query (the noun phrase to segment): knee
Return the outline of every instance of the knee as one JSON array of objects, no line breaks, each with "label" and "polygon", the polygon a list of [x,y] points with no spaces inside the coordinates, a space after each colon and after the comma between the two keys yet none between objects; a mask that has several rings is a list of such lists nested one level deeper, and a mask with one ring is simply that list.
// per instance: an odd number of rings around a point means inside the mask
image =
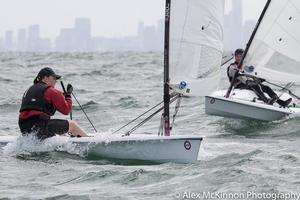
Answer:
[{"label": "knee", "polygon": [[74,130],[77,126],[77,123],[75,121],[71,120],[67,121],[69,122],[69,131],[70,131]]}]

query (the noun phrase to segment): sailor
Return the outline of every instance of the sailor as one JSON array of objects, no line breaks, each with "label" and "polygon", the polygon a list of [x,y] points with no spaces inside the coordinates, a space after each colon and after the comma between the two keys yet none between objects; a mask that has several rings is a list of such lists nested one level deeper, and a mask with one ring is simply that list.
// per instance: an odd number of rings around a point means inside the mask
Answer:
[{"label": "sailor", "polygon": [[[248,75],[243,72],[247,69],[247,71],[251,72],[255,69],[254,68],[253,66],[245,66],[241,65],[239,66],[244,50],[242,49],[236,49],[234,54],[235,60],[235,62],[230,64],[227,69],[227,76],[228,76],[230,83],[237,72],[238,73],[235,80],[234,86],[238,89],[248,89],[254,91],[257,96],[264,102],[268,104],[273,105],[275,101],[276,102],[282,107],[286,107],[291,103],[292,99],[292,98],[287,99],[289,100],[284,101],[280,99],[277,95],[269,86],[265,85],[262,82],[266,80],[258,77],[250,76],[246,76]],[[267,96],[263,93],[267,93],[270,98],[266,97]]]},{"label": "sailor", "polygon": [[66,93],[62,93],[54,87],[58,79],[62,76],[57,75],[51,68],[47,67],[40,70],[37,76],[34,80],[34,84],[30,88],[26,90],[23,96],[19,116],[19,127],[22,135],[26,135],[32,133],[36,134],[37,138],[42,139],[48,138],[53,136],[57,134],[61,135],[62,134],[68,133],[72,136],[88,136],[75,122],[71,120],[55,119],[50,118],[55,114],[56,110],[65,115],[67,115],[70,113],[72,106],[72,102],[71,95],[73,88],[71,84],[68,84]]}]

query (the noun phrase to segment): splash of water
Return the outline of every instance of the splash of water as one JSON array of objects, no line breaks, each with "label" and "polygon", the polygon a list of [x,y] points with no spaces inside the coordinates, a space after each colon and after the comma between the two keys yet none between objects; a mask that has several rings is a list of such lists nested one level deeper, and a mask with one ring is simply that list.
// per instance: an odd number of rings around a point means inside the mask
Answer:
[{"label": "splash of water", "polygon": [[[39,140],[34,134],[30,134],[26,136],[20,136],[16,138],[13,142],[7,144],[3,149],[3,154],[7,156],[29,155],[33,153],[54,152],[52,151],[66,152],[70,154],[78,155],[81,157],[86,157],[88,153],[90,147],[89,142],[97,143],[98,142],[104,143],[108,143],[112,140],[121,137],[116,134],[112,134],[113,130],[107,130],[109,131],[94,134],[90,136],[86,142],[81,144],[74,142],[77,139],[72,139],[68,136],[61,136],[57,135],[53,137],[43,140]],[[86,138],[81,138],[84,139]]]},{"label": "splash of water", "polygon": [[30,134],[26,136],[19,136],[16,140],[11,143],[9,143],[5,146],[3,151],[4,155],[15,155],[24,154],[37,153],[53,151],[57,149],[57,147],[63,145],[67,143],[67,138],[65,137],[56,136],[40,141],[34,134]]}]

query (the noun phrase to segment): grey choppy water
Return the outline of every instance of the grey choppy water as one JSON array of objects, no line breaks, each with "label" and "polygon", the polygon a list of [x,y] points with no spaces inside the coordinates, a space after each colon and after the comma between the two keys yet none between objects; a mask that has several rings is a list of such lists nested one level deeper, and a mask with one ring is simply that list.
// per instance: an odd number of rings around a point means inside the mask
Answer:
[{"label": "grey choppy water", "polygon": [[[264,193],[299,193],[300,180],[300,136],[299,119],[282,120],[278,122],[264,123],[240,121],[205,115],[204,110],[203,98],[184,98],[177,120],[174,134],[193,134],[205,136],[200,152],[198,164],[179,164],[169,163],[158,165],[149,165],[145,163],[123,163],[113,160],[96,160],[75,155],[56,152],[48,152],[25,154],[6,154],[2,148],[0,152],[0,199],[10,198],[15,199],[177,199],[176,194],[180,193],[180,198],[186,197],[184,192],[205,192],[244,193],[249,191]],[[65,83],[69,82],[73,84],[75,94],[96,126],[103,134],[112,128],[116,129],[162,100],[163,61],[161,53],[145,53],[128,52],[124,53],[67,53],[63,54],[55,53],[0,53],[0,66],[1,70],[0,79],[1,86],[0,91],[0,135],[19,135],[17,124],[18,111],[22,94],[32,82],[36,74],[42,67],[49,66],[54,68],[56,72],[63,75]],[[89,132],[94,132],[75,102],[73,116],[76,121]],[[159,126],[159,115],[139,131],[156,134]]]}]

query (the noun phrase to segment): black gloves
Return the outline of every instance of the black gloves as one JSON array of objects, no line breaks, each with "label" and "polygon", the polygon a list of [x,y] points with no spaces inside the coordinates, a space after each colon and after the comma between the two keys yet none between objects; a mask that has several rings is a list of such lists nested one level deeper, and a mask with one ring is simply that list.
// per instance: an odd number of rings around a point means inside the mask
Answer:
[{"label": "black gloves", "polygon": [[259,78],[259,81],[262,82],[266,81],[267,80],[263,78]]},{"label": "black gloves", "polygon": [[67,95],[68,93],[70,96],[73,91],[73,86],[70,84],[68,84],[67,87]]},{"label": "black gloves", "polygon": [[67,90],[64,94],[66,99],[67,98],[70,98],[73,91],[73,86],[70,84],[68,84],[67,86]]}]

